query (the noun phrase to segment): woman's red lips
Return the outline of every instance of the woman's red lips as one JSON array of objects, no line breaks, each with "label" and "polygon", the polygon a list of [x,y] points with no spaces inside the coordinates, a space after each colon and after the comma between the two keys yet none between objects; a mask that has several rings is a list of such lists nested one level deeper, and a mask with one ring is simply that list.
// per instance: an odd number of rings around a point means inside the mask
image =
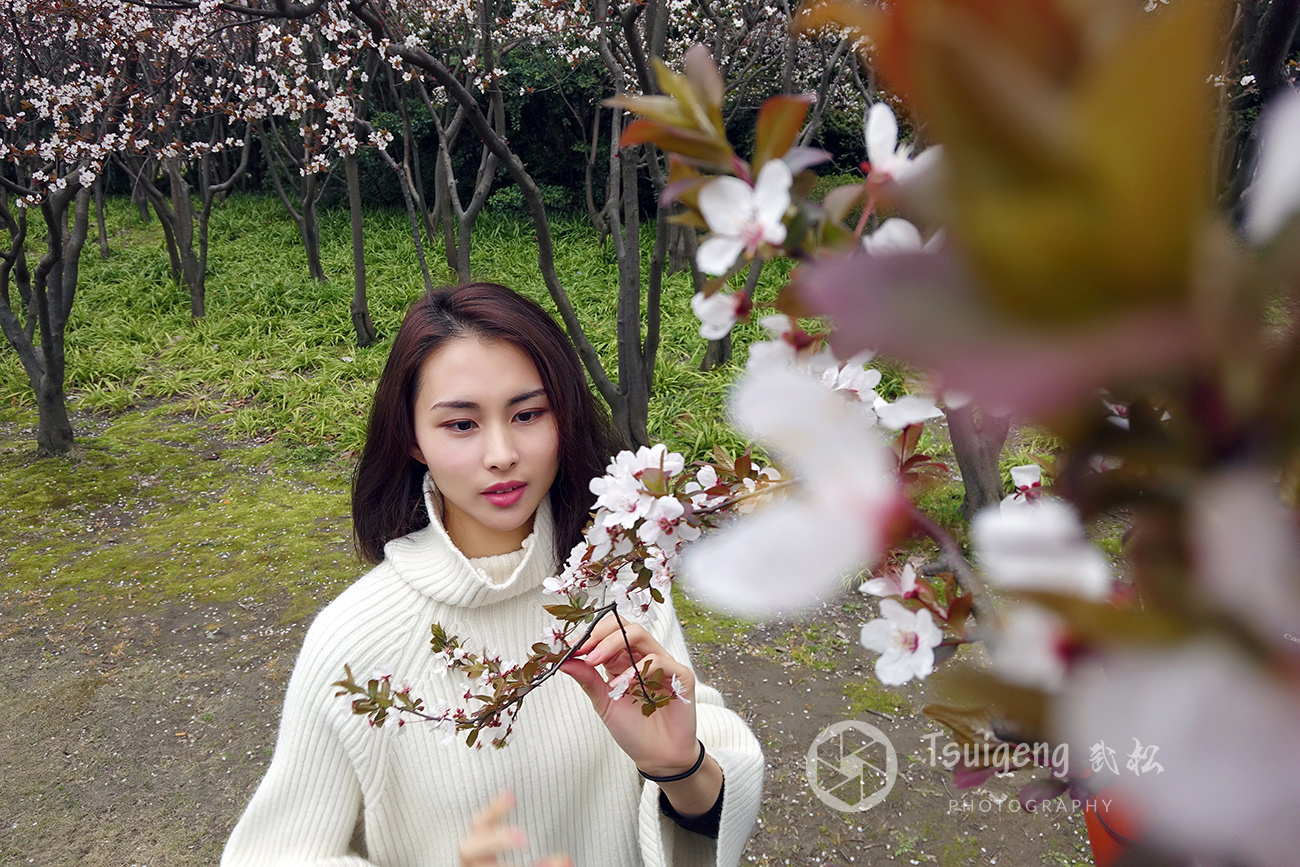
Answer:
[{"label": "woman's red lips", "polygon": [[513,481],[492,486],[483,492],[483,496],[492,504],[499,507],[508,507],[517,502],[522,496],[527,483]]}]

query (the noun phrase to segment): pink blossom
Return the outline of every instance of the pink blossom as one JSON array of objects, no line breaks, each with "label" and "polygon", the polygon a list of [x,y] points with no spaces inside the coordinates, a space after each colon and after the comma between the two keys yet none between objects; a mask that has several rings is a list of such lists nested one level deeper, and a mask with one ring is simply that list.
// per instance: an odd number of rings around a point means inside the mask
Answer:
[{"label": "pink blossom", "polygon": [[1100,664],[1076,665],[1052,711],[1054,736],[1069,743],[1071,753],[1086,757],[1099,741],[1118,751],[1122,784],[1144,808],[1144,836],[1156,845],[1197,857],[1198,863],[1228,863],[1276,867],[1293,864],[1300,847],[1300,823],[1295,820],[1300,783],[1300,753],[1294,748],[1300,727],[1300,703],[1292,685],[1269,674],[1227,646],[1202,639],[1193,643],[1106,657]]}]

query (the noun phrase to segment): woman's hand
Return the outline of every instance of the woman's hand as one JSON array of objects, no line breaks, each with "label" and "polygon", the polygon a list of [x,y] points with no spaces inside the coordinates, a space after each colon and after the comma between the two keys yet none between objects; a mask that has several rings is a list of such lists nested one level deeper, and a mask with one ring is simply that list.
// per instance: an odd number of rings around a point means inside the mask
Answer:
[{"label": "woman's hand", "polygon": [[[520,828],[501,824],[506,816],[515,806],[513,794],[508,790],[503,790],[473,817],[469,834],[459,841],[460,867],[499,867],[498,854],[507,851],[521,849],[528,845],[527,837]],[[574,867],[568,856],[550,855],[535,863],[532,867]]]},{"label": "woman's hand", "polygon": [[[637,623],[626,623],[626,640],[615,618],[607,615],[598,623],[589,637],[561,669],[579,683],[620,748],[632,759],[644,774],[660,777],[671,776],[699,768],[683,780],[657,783],[677,812],[687,817],[707,813],[721,794],[724,772],[712,756],[705,756],[697,767],[701,746],[696,734],[695,677],[691,669],[668,654],[659,642]],[[634,672],[644,669],[648,660],[650,674],[662,669],[665,683],[677,679],[675,692],[679,696],[647,717],[634,697],[641,688]],[[595,668],[603,664],[612,681],[624,674],[632,675],[626,692],[617,699],[610,699],[610,685]]]},{"label": "woman's hand", "polygon": [[[688,770],[696,761],[700,748],[696,737],[695,678],[690,668],[675,659],[640,625],[626,621],[626,642],[615,617],[607,615],[596,624],[591,636],[561,668],[581,686],[616,742],[644,773],[655,776],[668,776]],[[647,717],[634,697],[642,688],[632,668],[643,670],[648,659],[651,673],[661,668],[666,683],[675,675],[680,685],[679,694],[687,700],[674,700]],[[625,673],[632,675],[626,693],[617,699],[610,699],[610,683]],[[608,683],[595,668],[603,664],[611,679]]]}]

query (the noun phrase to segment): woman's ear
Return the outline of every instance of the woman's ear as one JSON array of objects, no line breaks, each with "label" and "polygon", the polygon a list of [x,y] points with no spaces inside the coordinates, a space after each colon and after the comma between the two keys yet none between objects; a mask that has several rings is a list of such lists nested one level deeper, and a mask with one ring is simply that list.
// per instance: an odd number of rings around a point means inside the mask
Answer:
[{"label": "woman's ear", "polygon": [[411,457],[418,461],[418,462],[427,466],[428,462],[423,455],[418,443],[416,444],[412,444],[410,448],[410,453]]}]

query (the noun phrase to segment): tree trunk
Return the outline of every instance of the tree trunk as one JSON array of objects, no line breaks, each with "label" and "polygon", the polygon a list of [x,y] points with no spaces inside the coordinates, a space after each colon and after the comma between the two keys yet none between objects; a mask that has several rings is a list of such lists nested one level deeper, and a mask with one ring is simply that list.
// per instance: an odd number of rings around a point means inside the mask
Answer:
[{"label": "tree trunk", "polygon": [[67,229],[68,206],[74,199],[69,195],[52,195],[41,207],[47,230],[47,250],[36,270],[31,290],[40,332],[39,350],[16,322],[6,298],[1,312],[5,331],[24,363],[38,406],[37,448],[40,454],[48,456],[68,454],[74,446],[74,435],[66,409],[64,332],[75,294],[81,251],[88,236],[91,189],[80,188],[75,195],[74,217],[71,233]]},{"label": "tree trunk", "polygon": [[159,200],[151,196],[154,208],[158,215],[164,235],[166,248],[169,256],[171,277],[173,281],[181,282],[183,271],[174,230],[159,204]]},{"label": "tree trunk", "polygon": [[641,315],[640,223],[638,188],[638,165],[641,147],[633,146],[622,150],[621,197],[620,201],[622,242],[616,248],[619,270],[619,291],[617,303],[617,321],[619,372],[619,390],[625,402],[622,421],[626,427],[623,432],[634,445],[649,445],[647,428],[649,391],[642,352]]},{"label": "tree trunk", "polygon": [[319,226],[316,209],[318,196],[319,178],[314,174],[310,174],[303,179],[301,202],[301,213],[300,234],[305,248],[310,276],[320,283],[327,283],[320,256],[320,247]]},{"label": "tree trunk", "polygon": [[350,208],[354,273],[354,293],[351,303],[351,316],[359,347],[369,346],[377,341],[377,334],[371,320],[368,308],[364,251],[363,219],[356,153],[346,153],[344,161]]},{"label": "tree trunk", "polygon": [[446,166],[449,162],[449,154],[444,154],[445,143],[440,137],[439,146],[439,157],[435,170],[435,209],[438,215],[442,230],[445,262],[448,269],[456,270],[457,265],[456,225],[451,204],[452,192],[447,185],[455,182]]},{"label": "tree trunk", "polygon": [[181,267],[181,277],[190,294],[191,316],[198,319],[205,315],[205,278],[194,244],[195,217],[189,184],[182,173],[179,158],[170,158],[165,161],[164,166],[169,182],[171,201],[170,214],[159,208],[159,219],[165,224],[172,223],[172,231]]},{"label": "tree trunk", "polygon": [[139,183],[135,183],[132,188],[131,199],[137,208],[141,223],[147,224],[150,220],[149,200],[147,195]]},{"label": "tree trunk", "polygon": [[[108,259],[110,255],[110,250],[106,230],[104,202],[104,178],[102,174],[97,176],[93,186],[96,210],[98,240],[100,251],[101,259]],[[105,163],[104,171],[108,172],[108,163]]]},{"label": "tree trunk", "polygon": [[35,395],[38,412],[37,447],[39,454],[47,456],[57,456],[69,454],[75,445],[75,437],[67,412],[62,365],[57,373],[47,370],[41,377],[35,389]]},{"label": "tree trunk", "polygon": [[960,408],[945,408],[953,450],[963,479],[964,493],[961,514],[968,521],[983,508],[1000,502],[1005,494],[998,461],[1010,427],[1010,416],[995,415],[968,404]]}]

